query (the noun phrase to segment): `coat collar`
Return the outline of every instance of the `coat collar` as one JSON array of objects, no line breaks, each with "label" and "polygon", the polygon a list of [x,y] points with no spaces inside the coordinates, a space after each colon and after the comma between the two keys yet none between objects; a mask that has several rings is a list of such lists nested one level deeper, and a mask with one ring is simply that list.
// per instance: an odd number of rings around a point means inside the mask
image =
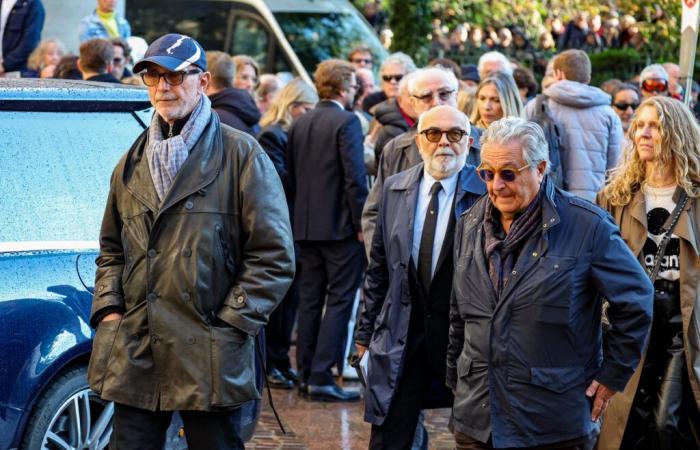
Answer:
[{"label": "coat collar", "polygon": [[152,212],[161,212],[169,208],[184,198],[200,190],[214,180],[219,172],[223,155],[223,148],[218,115],[212,114],[209,123],[177,174],[161,205],[154,187],[145,151],[147,144],[146,133],[138,140],[129,152],[123,177],[123,181],[128,191],[148,207]]}]

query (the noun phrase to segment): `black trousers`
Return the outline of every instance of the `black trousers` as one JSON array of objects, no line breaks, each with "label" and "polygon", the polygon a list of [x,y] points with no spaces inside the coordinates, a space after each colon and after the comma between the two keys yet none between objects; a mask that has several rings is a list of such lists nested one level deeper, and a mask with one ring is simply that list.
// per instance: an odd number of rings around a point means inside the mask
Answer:
[{"label": "black trousers", "polygon": [[[109,450],[162,450],[165,440],[166,431],[170,423],[173,411],[150,411],[115,403],[113,422],[113,431],[109,446]],[[189,450],[234,450],[244,449],[244,445],[237,431],[238,423],[235,412],[226,412],[180,411],[184,426],[187,443]]]},{"label": "black trousers", "polygon": [[335,383],[330,369],[342,361],[347,338],[347,329],[352,310],[354,298],[361,281],[364,252],[362,244],[353,236],[341,241],[299,241],[301,269],[299,276],[300,298],[298,313],[297,346],[297,367],[301,381],[314,385],[327,385]]}]

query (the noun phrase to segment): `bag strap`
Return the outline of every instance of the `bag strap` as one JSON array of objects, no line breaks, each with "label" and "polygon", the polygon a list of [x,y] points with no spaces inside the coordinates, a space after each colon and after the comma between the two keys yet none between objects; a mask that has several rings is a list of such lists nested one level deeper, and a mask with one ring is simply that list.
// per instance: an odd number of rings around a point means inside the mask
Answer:
[{"label": "bag strap", "polygon": [[655,257],[655,263],[653,269],[647,272],[653,284],[656,280],[660,267],[662,259],[664,255],[666,247],[670,240],[673,231],[679,219],[681,213],[684,208],[687,201],[687,195],[685,191],[682,191],[681,196],[677,204],[672,213],[672,217],[670,225],[658,247]]}]

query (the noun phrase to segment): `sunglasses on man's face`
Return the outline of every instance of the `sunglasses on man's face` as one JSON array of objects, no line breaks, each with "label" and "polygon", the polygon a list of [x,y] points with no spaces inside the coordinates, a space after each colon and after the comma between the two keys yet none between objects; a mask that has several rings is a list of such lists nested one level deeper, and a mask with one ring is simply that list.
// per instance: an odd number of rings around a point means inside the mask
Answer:
[{"label": "sunglasses on man's face", "polygon": [[371,64],[373,60],[369,58],[353,58],[351,61],[352,63],[357,64],[363,64],[361,63],[367,64]]},{"label": "sunglasses on man's face", "polygon": [[440,90],[436,92],[430,92],[423,95],[413,95],[411,96],[422,102],[426,103],[431,102],[434,96],[436,95],[439,97],[440,101],[445,102],[449,100],[451,96],[455,93],[455,90]]},{"label": "sunglasses on man's face", "polygon": [[145,85],[149,87],[153,87],[158,85],[161,77],[171,86],[177,86],[182,84],[186,76],[201,73],[201,70],[195,69],[189,69],[191,70],[173,72],[169,71],[160,74],[158,71],[152,70],[140,73],[142,79]]},{"label": "sunglasses on man's face", "polygon": [[643,81],[641,86],[644,91],[651,92],[663,92],[667,91],[668,85],[668,81],[661,79],[648,79]]},{"label": "sunglasses on man's face", "polygon": [[519,173],[524,170],[530,166],[526,164],[526,165],[520,168],[515,168],[508,166],[498,169],[497,170],[485,165],[481,165],[476,169],[479,177],[485,182],[490,182],[494,180],[497,172],[501,179],[506,182],[513,182],[516,178]]},{"label": "sunglasses on man's face", "polygon": [[382,75],[382,77],[381,77],[384,82],[390,82],[394,79],[397,83],[398,82],[402,79],[404,75],[400,74],[396,74],[398,75]]},{"label": "sunglasses on man's face", "polygon": [[468,131],[457,128],[452,129],[443,131],[443,130],[436,128],[428,128],[428,129],[421,131],[420,134],[423,134],[429,142],[434,143],[438,143],[441,141],[443,134],[447,136],[447,140],[451,143],[456,143],[461,141],[465,134],[467,134]]},{"label": "sunglasses on man's face", "polygon": [[618,109],[622,111],[626,111],[628,108],[632,108],[633,111],[636,110],[639,105],[639,103],[614,103],[613,106]]}]

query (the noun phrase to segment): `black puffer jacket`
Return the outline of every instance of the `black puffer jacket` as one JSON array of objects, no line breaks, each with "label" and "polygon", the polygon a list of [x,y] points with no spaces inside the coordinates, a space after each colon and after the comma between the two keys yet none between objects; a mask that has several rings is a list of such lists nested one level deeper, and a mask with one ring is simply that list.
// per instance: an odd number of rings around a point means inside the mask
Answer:
[{"label": "black puffer jacket", "polygon": [[377,105],[375,112],[375,118],[382,126],[378,134],[375,146],[375,161],[379,161],[381,155],[384,147],[391,139],[408,130],[409,126],[401,112],[397,103],[396,99],[389,99]]},{"label": "black puffer jacket", "polygon": [[258,123],[261,117],[261,114],[251,95],[245,89],[231,88],[227,88],[217,93],[209,96],[212,104],[212,108],[218,113],[222,123],[249,134],[255,137],[260,130]]}]

